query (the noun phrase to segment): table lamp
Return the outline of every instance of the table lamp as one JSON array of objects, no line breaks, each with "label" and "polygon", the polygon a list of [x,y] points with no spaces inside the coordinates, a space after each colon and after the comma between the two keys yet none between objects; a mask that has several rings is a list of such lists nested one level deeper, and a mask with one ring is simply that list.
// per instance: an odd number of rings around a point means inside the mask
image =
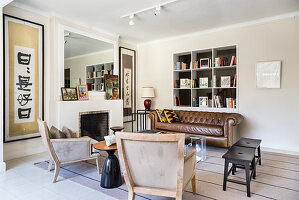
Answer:
[{"label": "table lamp", "polygon": [[[145,98],[154,98],[155,96],[154,88],[152,87],[143,87],[142,90],[142,96],[140,97]],[[151,99],[145,99],[144,101],[144,105],[146,110],[150,110],[151,106]]]}]

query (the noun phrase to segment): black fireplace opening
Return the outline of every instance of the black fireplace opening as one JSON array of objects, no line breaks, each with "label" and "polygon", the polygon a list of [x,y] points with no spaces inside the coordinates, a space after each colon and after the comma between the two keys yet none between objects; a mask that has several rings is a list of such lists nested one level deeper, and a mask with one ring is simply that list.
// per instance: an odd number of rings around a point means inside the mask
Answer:
[{"label": "black fireplace opening", "polygon": [[109,112],[96,111],[94,112],[89,112],[79,113],[80,117],[80,121],[79,126],[80,126],[81,136],[87,136],[98,141],[100,141],[104,140],[104,136],[107,136],[109,133]]}]

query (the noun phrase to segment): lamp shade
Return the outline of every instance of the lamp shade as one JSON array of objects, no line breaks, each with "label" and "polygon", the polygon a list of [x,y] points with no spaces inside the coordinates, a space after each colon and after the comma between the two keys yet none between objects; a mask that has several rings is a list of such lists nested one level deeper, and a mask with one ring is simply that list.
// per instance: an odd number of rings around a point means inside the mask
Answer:
[{"label": "lamp shade", "polygon": [[154,98],[155,96],[154,88],[152,87],[143,87],[142,90],[142,96],[140,97],[145,98]]}]

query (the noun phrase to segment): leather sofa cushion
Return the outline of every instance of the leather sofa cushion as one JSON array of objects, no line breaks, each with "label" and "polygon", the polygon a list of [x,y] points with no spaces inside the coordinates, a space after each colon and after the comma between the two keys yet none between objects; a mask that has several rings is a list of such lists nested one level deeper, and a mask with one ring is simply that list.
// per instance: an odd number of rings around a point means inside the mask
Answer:
[{"label": "leather sofa cushion", "polygon": [[223,136],[223,128],[222,126],[212,125],[207,125],[191,123],[165,123],[157,122],[156,124],[156,128],[162,130],[166,130],[178,132],[183,133],[187,133],[204,135],[209,136],[219,136],[217,137]]},{"label": "leather sofa cushion", "polygon": [[177,110],[174,112],[176,112],[179,118],[181,123],[194,123],[198,124],[211,125],[224,126],[224,125],[226,118],[226,113],[219,113],[205,112],[189,111],[185,111]]}]

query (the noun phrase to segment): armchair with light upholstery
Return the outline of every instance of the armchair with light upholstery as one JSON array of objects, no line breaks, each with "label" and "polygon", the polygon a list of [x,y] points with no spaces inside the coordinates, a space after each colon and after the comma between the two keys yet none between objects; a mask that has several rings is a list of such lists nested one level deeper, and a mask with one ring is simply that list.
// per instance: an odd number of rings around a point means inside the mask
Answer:
[{"label": "armchair with light upholstery", "polygon": [[48,169],[50,171],[54,162],[55,170],[53,182],[55,183],[57,179],[59,173],[60,167],[63,164],[73,163],[83,161],[92,160],[96,160],[97,168],[99,170],[99,153],[91,154],[91,138],[74,138],[54,139],[50,139],[49,130],[46,122],[44,121],[38,120],[38,124],[40,133],[44,144],[46,148],[50,155],[50,159]]},{"label": "armchair with light upholstery", "polygon": [[116,135],[117,144],[120,162],[126,184],[128,188],[128,200],[134,200],[135,196],[135,193],[139,193],[164,196],[176,198],[178,200],[182,200],[183,191],[191,180],[193,193],[194,195],[196,192],[196,157],[195,150],[184,157],[184,148],[185,134],[153,134],[131,133],[118,132]]}]

